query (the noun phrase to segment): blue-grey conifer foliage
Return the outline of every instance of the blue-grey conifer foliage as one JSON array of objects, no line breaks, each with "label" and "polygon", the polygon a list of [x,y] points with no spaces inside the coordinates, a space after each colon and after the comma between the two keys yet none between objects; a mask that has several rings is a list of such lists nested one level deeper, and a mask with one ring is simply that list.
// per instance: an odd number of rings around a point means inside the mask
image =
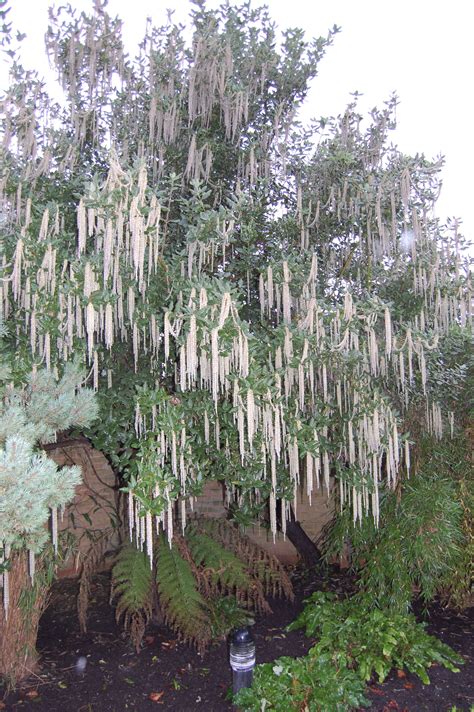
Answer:
[{"label": "blue-grey conifer foliage", "polygon": [[54,442],[58,431],[65,431],[74,426],[81,428],[90,425],[97,416],[97,406],[93,392],[83,386],[84,375],[75,364],[67,364],[60,379],[55,378],[52,372],[42,370],[31,374],[23,388],[15,388],[8,385],[8,366],[2,362],[0,369],[3,396],[0,405],[0,545],[6,549],[26,547],[37,554],[43,547],[48,537],[47,524],[51,508],[63,507],[73,498],[75,489],[81,480],[81,471],[79,466],[59,467],[38,445]]}]

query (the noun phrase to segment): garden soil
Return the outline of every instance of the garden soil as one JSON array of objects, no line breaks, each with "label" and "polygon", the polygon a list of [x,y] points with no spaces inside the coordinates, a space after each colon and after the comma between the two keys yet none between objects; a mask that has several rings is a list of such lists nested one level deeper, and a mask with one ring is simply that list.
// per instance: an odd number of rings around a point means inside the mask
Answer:
[{"label": "garden soil", "polygon": [[[80,634],[75,607],[77,582],[62,580],[55,585],[51,603],[41,622],[38,643],[40,654],[40,668],[21,688],[9,694],[0,688],[0,710],[20,712],[122,712],[131,711],[224,712],[233,709],[228,697],[231,680],[227,643],[223,641],[201,656],[188,646],[180,643],[166,626],[150,625],[147,629],[142,650],[137,655],[114,619],[114,610],[108,605],[109,581],[105,574],[94,579],[87,634]],[[384,684],[372,683],[367,690],[373,712],[450,712],[453,707],[468,712],[474,703],[474,608],[460,615],[434,605],[427,618],[428,630],[461,653],[466,661],[458,674],[437,666],[430,668],[431,685],[426,686],[416,677],[403,671],[393,671]],[[284,655],[297,657],[305,654],[312,643],[301,631],[285,632],[285,627],[301,610],[303,600],[324,584],[320,579],[309,580],[296,572],[294,579],[296,597],[294,603],[277,600],[271,602],[273,613],[257,620],[254,629],[258,662],[267,662]],[[341,590],[350,586],[345,577],[335,574],[329,581],[330,589]]]}]

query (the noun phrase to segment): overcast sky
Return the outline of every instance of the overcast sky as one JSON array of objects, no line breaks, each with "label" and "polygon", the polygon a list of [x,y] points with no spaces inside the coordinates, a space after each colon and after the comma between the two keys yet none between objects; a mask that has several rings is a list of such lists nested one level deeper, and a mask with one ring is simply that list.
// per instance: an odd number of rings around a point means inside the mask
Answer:
[{"label": "overcast sky", "polygon": [[[256,0],[254,4],[267,4],[279,27],[302,26],[309,37],[323,35],[336,23],[342,28],[321,64],[319,77],[315,80],[308,102],[307,116],[334,115],[342,111],[355,90],[363,94],[361,107],[366,110],[381,104],[395,91],[399,95],[398,127],[393,139],[405,153],[424,153],[431,158],[443,154],[447,160],[443,175],[443,188],[437,211],[439,217],[460,217],[463,221],[463,233],[474,240],[474,219],[471,194],[474,165],[473,98],[474,43],[472,39],[472,4],[466,0],[399,0],[389,3],[381,0],[270,0]],[[165,17],[166,8],[176,9],[175,19],[185,21],[190,6],[186,0],[109,0],[110,12],[121,16],[125,23],[126,40],[129,51],[142,36],[146,17],[150,16],[159,24]],[[16,28],[28,33],[23,48],[24,64],[47,72],[47,63],[42,57],[43,37],[46,29],[48,0],[13,0],[9,17]],[[70,0],[72,5],[80,9],[90,9],[93,0]],[[210,7],[219,3],[209,0]]]}]

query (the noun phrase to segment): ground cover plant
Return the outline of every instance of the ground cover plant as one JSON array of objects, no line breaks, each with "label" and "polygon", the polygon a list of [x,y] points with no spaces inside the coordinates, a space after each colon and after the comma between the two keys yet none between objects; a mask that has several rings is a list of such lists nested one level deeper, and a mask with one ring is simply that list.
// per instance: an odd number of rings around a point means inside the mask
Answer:
[{"label": "ground cover plant", "polygon": [[[95,0],[90,13],[79,13],[69,6],[51,10],[46,46],[64,98],[55,102],[36,73],[23,66],[5,0],[1,0],[2,41],[10,59],[10,84],[2,96],[0,313],[6,328],[2,343],[11,372],[1,380],[21,393],[30,374],[62,384],[75,361],[85,370],[100,410],[92,428],[65,413],[63,427],[76,426],[107,456],[127,497],[126,524],[138,551],[153,566],[166,549],[155,544],[163,537],[181,553],[177,528],[184,527],[205,480],[221,480],[230,517],[241,526],[261,518],[274,536],[279,529],[301,548],[302,536],[294,520],[298,489],[324,490],[352,528],[344,543],[353,546],[361,530],[377,542],[376,557],[362,539],[354,559],[361,580],[380,601],[394,595],[383,566],[393,543],[400,582],[400,614],[415,584],[431,597],[438,564],[436,547],[454,533],[443,564],[446,574],[456,569],[455,587],[444,580],[445,595],[464,603],[469,598],[470,566],[468,556],[457,558],[455,548],[472,547],[472,479],[456,474],[458,443],[469,431],[472,414],[472,286],[468,248],[457,221],[444,225],[433,216],[443,162],[404,154],[390,143],[397,101],[394,97],[364,120],[353,102],[336,118],[315,119],[308,128],[298,123],[297,112],[338,29],[311,40],[298,28],[285,31],[280,42],[267,9],[227,5],[211,10],[200,0],[190,7],[191,41],[170,16],[163,28],[150,24],[134,58],[124,51],[120,20],[109,15],[106,1]],[[424,441],[443,448],[451,465],[430,484],[420,450]],[[4,536],[2,635],[8,603],[8,537]],[[438,508],[444,528],[435,531],[424,506],[423,487]],[[420,522],[409,545],[398,536],[405,523]],[[399,563],[407,550],[411,558],[406,572]],[[131,616],[136,634],[144,626]]]},{"label": "ground cover plant", "polygon": [[[75,708],[99,712],[106,707],[114,712],[125,710],[162,710],[207,709],[219,712],[233,709],[228,693],[231,684],[231,672],[228,662],[228,646],[226,641],[216,643],[202,656],[191,646],[183,642],[166,625],[148,624],[139,655],[115,620],[114,610],[109,605],[110,576],[101,574],[91,580],[91,600],[87,633],[81,633],[75,608],[77,582],[64,579],[54,586],[52,601],[40,623],[39,642],[41,665],[38,673],[6,696],[2,690],[0,697],[8,712],[30,708],[41,712],[64,709],[73,699]],[[429,669],[430,685],[424,685],[418,677],[405,670],[394,670],[381,685],[375,680],[365,687],[365,696],[369,699],[371,712],[407,709],[411,712],[431,710],[450,712],[453,705],[461,712],[469,712],[474,700],[474,624],[472,609],[456,616],[454,611],[430,606],[427,631],[451,646],[465,661],[458,673],[453,673],[441,665],[432,665]],[[256,641],[257,662],[276,664],[275,659],[285,657],[294,659],[304,657],[317,640],[306,637],[302,629],[286,631],[285,627],[301,612],[303,599],[307,599],[315,591],[327,585],[341,597],[350,593],[353,588],[353,580],[333,571],[329,580],[301,572],[292,575],[295,597],[294,603],[281,599],[269,599],[273,614],[258,616],[252,629]],[[85,669],[76,667],[84,658],[86,662]]]},{"label": "ground cover plant", "polygon": [[371,705],[365,694],[366,683],[375,678],[382,684],[392,669],[406,670],[417,675],[425,684],[429,684],[428,670],[434,662],[456,673],[464,660],[448,646],[425,632],[423,625],[417,622],[413,615],[375,608],[371,598],[357,596],[341,601],[336,600],[335,594],[319,592],[313,594],[305,603],[305,608],[295,621],[288,626],[288,630],[304,629],[306,635],[318,640],[305,657],[297,658],[284,657],[257,667],[253,687],[242,691],[235,698],[240,709],[257,712],[262,709],[278,710],[306,708],[315,712],[327,710],[345,710]]}]

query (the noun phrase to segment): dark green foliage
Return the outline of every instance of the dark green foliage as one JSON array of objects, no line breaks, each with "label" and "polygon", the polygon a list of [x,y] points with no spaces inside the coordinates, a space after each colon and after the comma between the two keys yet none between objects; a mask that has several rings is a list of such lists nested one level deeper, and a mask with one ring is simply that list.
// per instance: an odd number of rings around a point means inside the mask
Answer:
[{"label": "dark green foliage", "polygon": [[234,629],[244,626],[253,625],[254,619],[248,611],[243,609],[239,604],[236,598],[231,595],[227,596],[220,596],[208,601],[210,620],[210,626],[213,639],[221,639]]},{"label": "dark green foliage", "polygon": [[354,598],[343,601],[336,600],[334,594],[317,592],[306,601],[305,609],[289,627],[289,631],[304,627],[307,636],[318,638],[318,642],[311,648],[307,656],[297,659],[284,657],[267,664],[256,667],[252,688],[241,691],[235,699],[242,712],[259,712],[263,709],[284,712],[288,710],[308,710],[312,712],[344,712],[355,707],[370,706],[364,695],[365,685],[375,674],[381,683],[393,668],[406,669],[420,677],[424,684],[429,684],[428,669],[433,663],[440,664],[455,672],[463,661],[451,648],[425,632],[423,625],[417,623],[412,615],[382,611],[373,607],[369,599]]},{"label": "dark green foliage", "polygon": [[456,488],[453,482],[443,478],[415,476],[405,487],[400,502],[396,503],[396,495],[392,495],[387,505],[387,526],[375,533],[373,540],[366,543],[367,561],[360,574],[361,589],[368,592],[381,607],[387,606],[403,612],[409,608],[415,586],[425,601],[433,600],[440,582],[448,576],[459,554],[462,537],[461,507],[456,498]]},{"label": "dark green foliage", "polygon": [[370,598],[357,596],[344,601],[337,601],[334,594],[317,592],[306,601],[305,609],[289,627],[289,631],[304,627],[306,636],[319,638],[317,645],[311,650],[310,655],[329,654],[335,659],[345,659],[349,668],[357,668],[358,676],[366,682],[376,674],[380,683],[384,680],[392,668],[406,669],[420,677],[424,684],[429,684],[428,668],[435,662],[455,672],[463,661],[450,647],[425,632],[424,625],[417,623],[414,615],[398,613],[373,607]]},{"label": "dark green foliage", "polygon": [[474,476],[470,480],[460,481],[459,486],[459,499],[462,509],[462,522],[463,540],[461,544],[459,554],[456,558],[446,578],[442,581],[438,591],[443,601],[453,608],[463,609],[473,605],[474,601]]},{"label": "dark green foliage", "polygon": [[233,552],[228,550],[205,534],[197,533],[191,533],[188,537],[189,548],[195,564],[203,569],[202,574],[212,593],[235,594],[240,604],[260,610],[270,610],[265,598],[262,585],[246,569],[245,565]]},{"label": "dark green foliage", "polygon": [[244,563],[246,571],[261,585],[265,596],[283,597],[293,601],[293,590],[291,582],[283,566],[277,558],[265,550],[242,533],[236,524],[223,519],[198,518],[197,523],[198,528],[215,542],[231,552]]},{"label": "dark green foliage", "polygon": [[251,578],[246,572],[243,563],[231,552],[227,550],[208,536],[204,534],[196,533],[188,537],[190,550],[192,554],[194,562],[199,566],[204,566],[209,578],[209,582],[214,588],[221,587],[225,589],[233,589],[239,587],[245,590],[251,586]]},{"label": "dark green foliage", "polygon": [[167,624],[179,633],[180,638],[186,642],[194,642],[199,651],[205,650],[210,641],[211,633],[208,614],[205,600],[199,589],[191,564],[182,554],[183,548],[183,541],[178,549],[180,537],[176,537],[174,545],[170,546],[162,536],[157,556],[157,584],[161,605]]},{"label": "dark green foliage", "polygon": [[153,601],[152,594],[152,573],[148,556],[131,545],[127,545],[122,548],[117,556],[117,560],[112,571],[112,577],[111,600],[117,597],[116,614],[117,622],[123,615],[125,628],[129,630],[131,639],[138,653],[146,624],[151,617]]},{"label": "dark green foliage", "polygon": [[[189,524],[183,536],[175,532],[171,546],[163,534],[155,542],[156,559],[155,574],[152,573],[148,556],[130,545],[123,548],[119,554],[112,575],[112,598],[118,596],[117,619],[124,614],[125,626],[129,627],[135,647],[139,649],[146,623],[150,618],[154,602],[158,604],[166,622],[184,642],[193,644],[202,653],[212,641],[221,639],[233,628],[252,622],[251,611],[267,612],[271,611],[265,596],[272,593],[279,581],[280,596],[293,597],[291,582],[280,563],[254,543],[249,544],[236,528],[218,520],[212,522],[204,518],[195,518]],[[259,578],[238,552],[254,552],[256,560],[267,561],[268,568],[273,567],[273,575]],[[233,531],[233,548],[225,541],[206,532]],[[156,595],[154,595],[154,578],[156,578]]]},{"label": "dark green foliage", "polygon": [[[369,518],[354,527],[350,512],[346,510],[331,524],[322,543],[327,560],[340,554],[348,542],[352,553],[352,564],[359,577],[360,588],[380,607],[388,607],[400,612],[408,611],[415,591],[427,602],[431,600],[459,566],[467,542],[463,524],[462,488],[468,488],[468,481],[455,476],[455,463],[461,466],[465,474],[468,466],[452,443],[442,443],[429,441],[429,454],[422,469],[401,485],[398,490],[386,493],[381,508],[381,521],[378,529]],[[472,492],[472,479],[469,488]]]},{"label": "dark green foliage", "polygon": [[281,712],[308,710],[308,712],[347,712],[350,708],[365,707],[370,705],[364,695],[365,686],[356,673],[345,666],[338,666],[328,654],[321,656],[310,655],[300,658],[282,657],[270,663],[255,666],[253,687],[240,690],[235,699],[238,709],[244,712],[260,712],[266,710]]},{"label": "dark green foliage", "polygon": [[200,652],[204,651],[212,640],[222,639],[232,628],[253,622],[245,608],[270,610],[259,584],[249,573],[241,561],[232,553],[211,539],[197,531],[197,520],[184,538],[176,534],[171,547],[162,535],[159,545],[157,560],[157,584],[160,606],[167,622],[185,642],[193,643]]}]

